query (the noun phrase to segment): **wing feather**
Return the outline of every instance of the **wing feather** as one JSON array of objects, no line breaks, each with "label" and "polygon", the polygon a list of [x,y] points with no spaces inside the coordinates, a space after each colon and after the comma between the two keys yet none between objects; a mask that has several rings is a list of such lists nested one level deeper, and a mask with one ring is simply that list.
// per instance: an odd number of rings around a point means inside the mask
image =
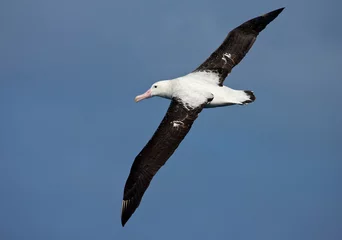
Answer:
[{"label": "wing feather", "polygon": [[189,131],[193,123],[198,116],[198,114],[202,111],[204,104],[197,108],[193,109],[185,108],[183,104],[176,99],[173,99],[164,118],[156,131],[148,143],[136,157],[125,185],[122,206],[121,222],[122,222],[123,227],[128,220],[138,207],[144,194],[148,187],[152,179],[157,172],[165,163],[173,153]]},{"label": "wing feather", "polygon": [[212,72],[217,74],[219,79],[219,85],[222,86],[225,79],[232,70],[245,56],[253,45],[259,33],[271,22],[281,13],[284,8],[281,8],[268,13],[245,22],[231,31],[227,36],[224,41],[219,47],[219,48],[212,53],[209,58],[198,67],[194,72]]}]

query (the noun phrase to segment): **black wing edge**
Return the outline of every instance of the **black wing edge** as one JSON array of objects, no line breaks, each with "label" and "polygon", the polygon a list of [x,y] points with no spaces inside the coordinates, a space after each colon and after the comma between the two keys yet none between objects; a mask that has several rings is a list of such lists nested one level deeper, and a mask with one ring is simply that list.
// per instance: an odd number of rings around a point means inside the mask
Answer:
[{"label": "black wing edge", "polygon": [[130,173],[125,185],[122,204],[121,221],[123,227],[138,207],[144,194],[148,187],[152,179],[157,172],[165,163],[177,148],[189,131],[193,123],[198,116],[206,103],[197,108],[188,110],[178,99],[173,99],[169,107],[167,112],[158,128],[150,140],[135,159],[130,171]]},{"label": "black wing edge", "polygon": [[209,58],[198,67],[194,72],[198,72],[202,71],[213,72],[219,75],[219,85],[222,86],[225,79],[234,67],[242,60],[254,43],[259,33],[266,28],[266,26],[276,18],[284,9],[284,7],[265,14],[249,20],[245,22],[231,31],[227,36],[221,45],[211,54]]}]

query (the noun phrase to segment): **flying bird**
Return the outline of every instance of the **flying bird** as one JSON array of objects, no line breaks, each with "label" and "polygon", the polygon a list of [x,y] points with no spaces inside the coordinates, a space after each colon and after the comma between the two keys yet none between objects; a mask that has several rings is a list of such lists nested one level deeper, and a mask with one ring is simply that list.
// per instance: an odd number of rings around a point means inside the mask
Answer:
[{"label": "flying bird", "polygon": [[246,90],[235,90],[223,85],[224,80],[236,65],[242,60],[254,43],[259,33],[282,12],[284,8],[281,8],[250,20],[242,24],[229,32],[222,44],[212,53],[208,59],[192,72],[184,76],[170,80],[159,81],[153,84],[149,90],[135,98],[136,102],[155,96],[170,99],[171,102],[165,116],[154,134],[147,144],[137,156],[134,161],[125,185],[122,204],[121,221],[123,227],[128,220],[139,206],[140,202],[152,179],[157,172],[166,162],[177,148],[189,131],[194,122],[203,108],[208,108],[235,105],[245,105],[252,102],[256,99],[252,91]]}]

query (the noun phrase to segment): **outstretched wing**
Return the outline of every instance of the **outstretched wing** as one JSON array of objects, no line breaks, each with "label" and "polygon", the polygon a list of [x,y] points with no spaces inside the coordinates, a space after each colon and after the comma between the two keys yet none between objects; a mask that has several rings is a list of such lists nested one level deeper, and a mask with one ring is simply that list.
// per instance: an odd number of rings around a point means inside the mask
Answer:
[{"label": "outstretched wing", "polygon": [[242,24],[230,32],[224,41],[217,50],[213,52],[209,58],[197,68],[194,72],[211,72],[216,73],[219,79],[218,80],[219,85],[222,86],[224,81],[227,76],[236,65],[242,60],[254,43],[259,33],[271,22],[281,13],[284,8],[281,8],[260,16],[252,19]]},{"label": "outstretched wing", "polygon": [[202,111],[204,104],[197,108],[189,110],[179,101],[177,99],[173,99],[164,118],[155,133],[147,144],[137,156],[131,168],[130,173],[125,185],[122,206],[121,222],[122,222],[123,227],[139,205],[141,200],[153,177],[157,172],[165,163],[173,153],[189,131],[194,121],[198,116],[198,114]]}]

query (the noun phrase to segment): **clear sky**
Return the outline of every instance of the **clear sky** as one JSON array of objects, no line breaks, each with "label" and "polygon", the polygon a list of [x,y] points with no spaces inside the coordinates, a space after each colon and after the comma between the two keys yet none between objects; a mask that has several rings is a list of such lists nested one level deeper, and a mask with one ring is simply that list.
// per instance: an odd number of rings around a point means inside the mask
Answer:
[{"label": "clear sky", "polygon": [[[341,67],[342,43],[341,13],[342,2],[337,0],[283,0],[235,1],[221,0],[189,1],[173,0],[166,1],[62,0],[1,1],[0,15],[0,238],[4,240],[104,239],[193,239],[286,240],[321,239],[342,240],[342,154]],[[185,139],[176,152],[156,176],[146,193],[139,208],[124,228],[120,227],[120,215],[123,188],[132,163],[136,155],[148,141],[163,117],[169,104],[167,100],[155,98],[135,104],[134,97],[148,89],[154,81],[174,78],[192,71],[216,49],[230,30],[247,20],[283,6],[287,8],[260,35],[247,57],[235,68],[225,83],[235,89],[253,89],[258,100],[247,106],[236,106],[204,110]]]}]

